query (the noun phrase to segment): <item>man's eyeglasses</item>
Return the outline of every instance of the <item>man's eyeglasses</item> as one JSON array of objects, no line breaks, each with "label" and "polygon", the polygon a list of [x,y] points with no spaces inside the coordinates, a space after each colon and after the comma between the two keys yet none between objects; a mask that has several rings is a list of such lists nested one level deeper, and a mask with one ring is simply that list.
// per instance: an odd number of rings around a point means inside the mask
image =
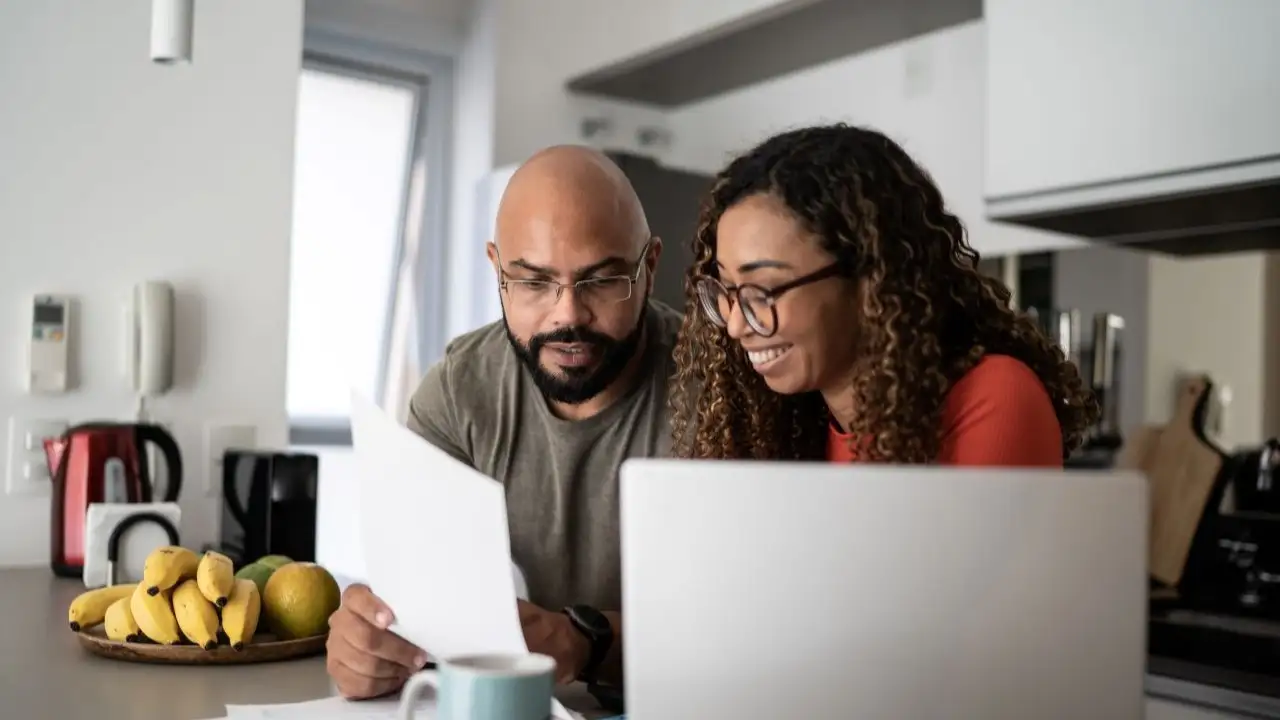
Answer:
[{"label": "man's eyeglasses", "polygon": [[631,298],[633,290],[644,267],[644,261],[652,244],[652,240],[645,244],[631,274],[593,277],[566,284],[551,280],[511,278],[505,270],[501,270],[500,288],[507,293],[510,300],[519,306],[550,307],[558,303],[564,291],[571,288],[577,300],[588,306],[597,306],[621,303]]},{"label": "man's eyeglasses", "polygon": [[752,284],[729,286],[722,283],[716,278],[707,276],[698,279],[695,285],[701,307],[709,320],[717,326],[727,327],[727,320],[735,303],[742,308],[744,318],[755,333],[763,337],[771,337],[777,330],[777,317],[776,304],[779,297],[790,290],[842,274],[843,265],[837,262],[779,286],[767,288]]}]

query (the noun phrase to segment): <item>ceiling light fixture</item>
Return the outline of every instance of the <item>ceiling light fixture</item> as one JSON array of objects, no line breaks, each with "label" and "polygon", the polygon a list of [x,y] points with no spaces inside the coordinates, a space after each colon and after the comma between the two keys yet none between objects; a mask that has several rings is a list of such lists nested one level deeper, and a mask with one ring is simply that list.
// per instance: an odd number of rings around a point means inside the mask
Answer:
[{"label": "ceiling light fixture", "polygon": [[151,46],[151,58],[153,62],[166,65],[191,62],[193,40],[194,0],[153,0],[152,7]]}]

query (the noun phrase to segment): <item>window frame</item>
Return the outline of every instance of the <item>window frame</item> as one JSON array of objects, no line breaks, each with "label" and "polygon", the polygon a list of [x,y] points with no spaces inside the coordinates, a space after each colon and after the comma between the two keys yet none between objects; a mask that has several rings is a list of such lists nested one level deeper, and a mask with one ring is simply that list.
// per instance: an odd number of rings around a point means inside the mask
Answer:
[{"label": "window frame", "polygon": [[[310,69],[414,87],[416,96],[411,144],[406,160],[399,210],[401,232],[395,243],[386,296],[375,386],[379,399],[384,394],[398,272],[404,256],[406,215],[414,205],[409,199],[413,167],[421,161],[427,169],[419,228],[417,270],[419,281],[416,361],[437,356],[443,349],[446,317],[439,309],[445,307],[449,198],[448,179],[451,175],[451,144],[454,90],[453,62],[449,57],[377,43],[324,29],[306,27],[304,32],[304,47],[299,70]],[[288,421],[289,444],[312,446],[351,446],[350,418],[289,416]]]}]

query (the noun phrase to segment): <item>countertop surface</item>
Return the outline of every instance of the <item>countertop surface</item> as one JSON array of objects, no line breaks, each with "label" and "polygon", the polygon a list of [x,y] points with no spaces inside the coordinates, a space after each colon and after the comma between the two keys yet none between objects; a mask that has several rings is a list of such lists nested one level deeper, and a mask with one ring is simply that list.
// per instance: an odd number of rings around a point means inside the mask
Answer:
[{"label": "countertop surface", "polygon": [[[226,716],[225,705],[295,703],[334,695],[326,673],[323,656],[299,660],[238,666],[168,666],[127,662],[97,657],[82,649],[66,620],[67,606],[84,587],[78,581],[55,578],[47,568],[0,570],[0,716],[7,718],[40,718],[112,720],[201,720]],[[559,698],[567,706],[594,718],[608,716],[581,687],[570,687]]]},{"label": "countertop surface", "polygon": [[[84,588],[78,581],[54,578],[47,568],[0,569],[0,708],[4,717],[115,720],[200,720],[224,717],[226,705],[293,703],[334,695],[325,670],[323,657],[245,666],[168,666],[125,662],[97,657],[82,649],[66,622],[67,605]],[[1267,693],[1248,692],[1231,678],[1199,680],[1194,667],[1164,668],[1154,657],[1147,680],[1147,695],[1262,718],[1280,718],[1280,699]],[[579,685],[560,692],[561,702],[591,719],[608,716]]]}]

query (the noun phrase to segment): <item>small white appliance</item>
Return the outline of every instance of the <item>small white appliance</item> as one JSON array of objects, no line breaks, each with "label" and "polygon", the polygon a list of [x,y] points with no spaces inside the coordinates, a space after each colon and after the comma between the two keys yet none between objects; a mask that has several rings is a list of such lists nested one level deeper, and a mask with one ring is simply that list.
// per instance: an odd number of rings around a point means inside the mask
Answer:
[{"label": "small white appliance", "polygon": [[171,545],[180,545],[181,509],[177,502],[133,503],[109,502],[89,504],[86,516],[85,545],[82,579],[86,588],[96,588],[110,585],[141,582],[146,559],[155,548]]},{"label": "small white appliance", "polygon": [[29,342],[28,374],[26,386],[29,392],[40,394],[65,392],[68,387],[68,374],[71,313],[71,303],[69,298],[52,295],[38,295],[33,298]]},{"label": "small white appliance", "polygon": [[961,469],[777,462],[688,461],[633,459],[621,466],[625,686],[628,720],[898,718],[1013,720],[1128,720],[1143,717],[1146,656],[1148,491],[1142,474],[1082,471]]}]

